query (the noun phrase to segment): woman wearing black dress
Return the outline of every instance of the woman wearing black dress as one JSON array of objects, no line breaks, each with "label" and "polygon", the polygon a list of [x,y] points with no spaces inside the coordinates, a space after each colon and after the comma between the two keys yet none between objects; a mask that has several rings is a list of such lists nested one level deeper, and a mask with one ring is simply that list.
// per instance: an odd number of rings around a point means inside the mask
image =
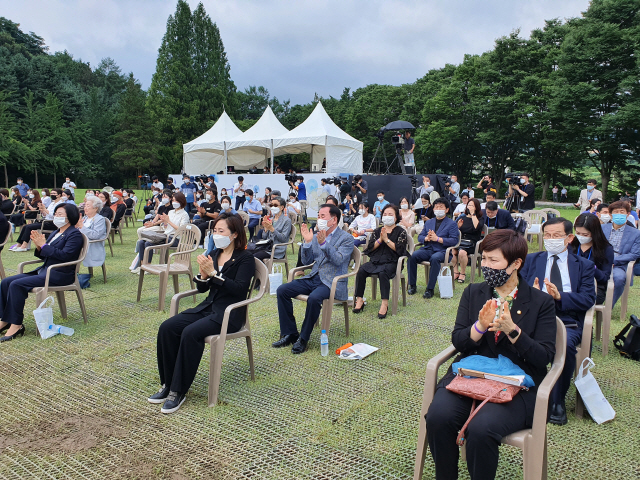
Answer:
[{"label": "woman wearing black dress", "polygon": [[354,313],[360,313],[364,307],[364,301],[363,297],[367,278],[372,275],[377,275],[380,283],[380,292],[382,303],[378,314],[378,318],[384,319],[387,315],[390,290],[390,281],[395,278],[398,258],[405,255],[407,243],[407,232],[405,228],[397,225],[400,219],[399,211],[397,206],[390,204],[383,209],[381,218],[382,224],[370,236],[364,254],[369,256],[370,261],[361,265],[356,275],[355,298]]},{"label": "woman wearing black dress", "polygon": [[[463,217],[459,219],[457,223],[461,234],[461,241],[460,248],[453,250],[454,279],[460,283],[464,283],[466,279],[465,271],[469,261],[469,255],[474,255],[476,243],[481,239],[484,222],[479,201],[474,198],[468,201]],[[458,273],[458,263],[460,271]]]}]

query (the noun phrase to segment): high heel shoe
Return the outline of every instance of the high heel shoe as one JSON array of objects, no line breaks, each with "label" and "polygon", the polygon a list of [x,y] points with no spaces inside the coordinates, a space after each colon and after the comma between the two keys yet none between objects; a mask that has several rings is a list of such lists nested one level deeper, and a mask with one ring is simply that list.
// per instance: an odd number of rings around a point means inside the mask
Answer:
[{"label": "high heel shoe", "polygon": [[360,308],[355,308],[355,305],[354,308],[352,310],[353,313],[358,314],[362,312],[364,309],[365,305],[364,302]]},{"label": "high heel shoe", "polygon": [[24,325],[22,325],[20,329],[17,332],[12,335],[6,335],[0,338],[0,343],[10,341],[18,337],[20,337],[24,335],[25,331],[26,330]]},{"label": "high heel shoe", "polygon": [[388,306],[387,308],[387,312],[386,310],[384,314],[378,312],[378,317],[379,319],[383,319],[386,318],[388,311]]},{"label": "high heel shoe", "polygon": [[9,329],[9,327],[12,325],[8,323],[4,327],[0,328],[0,333],[2,333]]}]

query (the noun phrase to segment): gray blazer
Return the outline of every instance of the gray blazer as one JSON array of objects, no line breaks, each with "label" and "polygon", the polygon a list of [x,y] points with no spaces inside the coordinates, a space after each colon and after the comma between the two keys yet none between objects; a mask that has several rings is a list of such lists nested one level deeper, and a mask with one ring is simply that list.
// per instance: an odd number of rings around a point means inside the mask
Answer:
[{"label": "gray blazer", "polygon": [[[273,225],[274,229],[274,232],[267,231],[263,229],[260,230],[257,235],[259,239],[268,239],[272,240],[274,244],[279,243],[288,243],[292,225],[291,220],[286,214],[282,213]],[[275,248],[274,258],[281,259],[285,257],[286,253],[286,246],[279,246]]]},{"label": "gray blazer", "polygon": [[[86,267],[97,267],[103,265],[106,257],[105,242],[100,242],[90,243],[88,249],[83,265]],[[80,231],[90,240],[102,239],[106,237],[106,225],[105,218],[98,214],[93,217],[91,224],[88,226],[84,226]]]}]

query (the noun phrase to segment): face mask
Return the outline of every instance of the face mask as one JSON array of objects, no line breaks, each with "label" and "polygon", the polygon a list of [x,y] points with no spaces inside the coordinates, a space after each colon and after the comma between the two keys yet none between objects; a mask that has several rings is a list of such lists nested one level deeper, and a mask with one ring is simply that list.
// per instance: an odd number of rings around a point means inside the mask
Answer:
[{"label": "face mask", "polygon": [[365,213],[365,211],[366,210],[363,209],[359,210],[359,214],[362,215],[366,214]]},{"label": "face mask", "polygon": [[68,223],[67,218],[65,217],[54,217],[53,221],[55,225],[57,228],[61,228]]},{"label": "face mask", "polygon": [[230,245],[231,244],[231,240],[230,236],[223,235],[217,234],[213,234],[212,237],[216,248],[220,249],[224,249]]},{"label": "face mask", "polygon": [[221,205],[221,206],[224,210],[229,209],[230,205],[229,203],[225,202],[224,201]]},{"label": "face mask", "polygon": [[525,179],[523,178],[521,178],[520,181],[521,184],[525,184]]},{"label": "face mask", "polygon": [[585,236],[579,235],[576,234],[575,236],[578,240],[580,244],[584,244],[588,243],[592,241],[592,237]]},{"label": "face mask", "polygon": [[316,227],[317,225],[318,230],[325,231],[326,231],[329,229],[328,225],[328,221],[325,219],[319,219],[318,218]]},{"label": "face mask", "polygon": [[565,242],[565,238],[561,239],[544,239],[544,246],[546,251],[552,255],[556,255],[562,253],[566,249]]},{"label": "face mask", "polygon": [[391,226],[395,224],[396,223],[395,218],[394,216],[383,216],[382,219],[382,224],[385,226]]},{"label": "face mask", "polygon": [[484,277],[485,281],[489,287],[493,288],[497,288],[505,285],[511,276],[511,274],[507,272],[507,269],[494,269],[489,267],[481,266],[482,273]]},{"label": "face mask", "polygon": [[50,196],[52,200],[56,200],[58,198],[57,195],[52,195]]},{"label": "face mask", "polygon": [[446,214],[445,210],[434,210],[434,215],[438,218],[444,218]]},{"label": "face mask", "polygon": [[206,197],[206,199],[210,201],[212,198],[213,197],[209,194],[207,194]]},{"label": "face mask", "polygon": [[379,196],[377,197],[378,201],[382,202],[384,198],[383,196]]},{"label": "face mask", "polygon": [[[115,196],[112,196],[111,198],[111,202],[113,203],[117,203],[117,202],[119,198]],[[63,196],[63,200],[67,200],[64,198]]]},{"label": "face mask", "polygon": [[607,214],[602,214],[601,216],[600,214],[600,219],[605,223],[609,223],[611,220],[611,216]]},{"label": "face mask", "polygon": [[63,202],[67,202],[68,201],[68,197],[64,196],[62,196],[61,199]]},{"label": "face mask", "polygon": [[163,205],[167,205],[169,203],[169,199],[167,198],[162,198],[161,202]]},{"label": "face mask", "polygon": [[595,187],[596,186],[588,185],[587,184],[587,189],[589,190],[593,190]]},{"label": "face mask", "polygon": [[638,180],[637,185],[640,186],[640,181],[639,182]]},{"label": "face mask", "polygon": [[172,202],[172,205],[174,209],[179,209],[180,207],[180,203],[178,202]]},{"label": "face mask", "polygon": [[408,209],[408,205],[406,204],[402,204],[401,207],[401,209],[406,210],[404,209]]},{"label": "face mask", "polygon": [[280,208],[278,207],[270,207],[271,214],[274,216],[278,214],[280,212]]},{"label": "face mask", "polygon": [[222,191],[221,195],[224,196],[228,195],[227,194],[227,192],[226,191]]},{"label": "face mask", "polygon": [[29,196],[28,194],[29,198],[34,198],[34,194],[29,194]]},{"label": "face mask", "polygon": [[627,215],[625,214],[614,214],[613,213],[612,218],[613,223],[620,226],[625,224],[627,220]]},{"label": "face mask", "polygon": [[95,194],[91,193],[87,193],[85,197],[88,198],[95,197]]},{"label": "face mask", "polygon": [[190,183],[190,179],[184,179],[184,181],[187,185],[188,184]]},{"label": "face mask", "polygon": [[123,195],[123,197],[127,197],[130,195],[126,192],[124,192]]}]

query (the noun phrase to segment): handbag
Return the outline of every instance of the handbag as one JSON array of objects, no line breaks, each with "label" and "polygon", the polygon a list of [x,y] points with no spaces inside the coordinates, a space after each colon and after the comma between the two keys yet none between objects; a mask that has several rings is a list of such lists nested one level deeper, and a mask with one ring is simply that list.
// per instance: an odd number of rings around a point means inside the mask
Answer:
[{"label": "handbag", "polygon": [[[443,267],[440,272],[437,278],[438,286],[439,286],[440,298],[453,298],[453,277],[451,271],[449,267]],[[447,274],[445,274],[445,269],[446,271]]]},{"label": "handbag", "polygon": [[269,275],[270,295],[276,295],[278,287],[282,286],[283,280],[283,273],[282,264],[278,263],[273,265],[272,271]]},{"label": "handbag", "polygon": [[618,349],[621,356],[638,361],[640,361],[640,321],[636,315],[631,315],[628,323],[614,339],[614,346]]},{"label": "handbag", "polygon": [[255,252],[262,251],[271,252],[273,245],[273,240],[270,239],[266,240],[252,241],[247,244],[247,251],[251,252]]},{"label": "handbag", "polygon": [[[57,332],[49,329],[49,325],[53,325],[53,312],[52,308],[55,303],[53,296],[48,296],[33,312],[38,330],[42,339],[46,339],[56,335]],[[46,305],[50,302],[49,306]]]},{"label": "handbag", "polygon": [[168,236],[164,233],[148,230],[143,230],[140,234],[141,239],[143,239],[148,242],[154,245],[162,244],[167,242]]},{"label": "handbag", "polygon": [[598,425],[615,419],[615,411],[604,396],[596,380],[591,373],[590,368],[595,365],[591,358],[586,357],[583,361],[574,382],[582,400],[592,418]]},{"label": "handbag", "polygon": [[467,239],[462,239],[461,238],[459,247],[463,249],[467,248],[471,248],[475,247],[475,243],[473,240]]}]

